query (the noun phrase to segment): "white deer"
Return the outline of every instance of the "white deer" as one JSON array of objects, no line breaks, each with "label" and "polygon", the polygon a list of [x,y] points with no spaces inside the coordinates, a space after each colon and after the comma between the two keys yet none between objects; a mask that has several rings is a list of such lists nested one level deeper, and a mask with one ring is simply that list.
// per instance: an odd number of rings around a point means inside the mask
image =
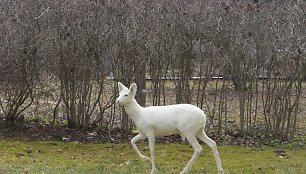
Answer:
[{"label": "white deer", "polygon": [[[129,88],[125,87],[122,83],[118,82],[119,94],[117,101],[119,104],[124,106],[126,112],[134,123],[139,131],[139,134],[131,140],[131,144],[134,149],[140,158],[151,160],[152,166],[152,170],[151,174],[155,174],[156,170],[154,153],[155,137],[160,136],[166,136],[175,134],[179,134],[183,137],[185,137],[194,149],[194,153],[186,166],[180,174],[187,174],[192,165],[202,151],[202,146],[198,143],[197,138],[198,138],[207,144],[212,150],[218,169],[218,174],[223,174],[223,169],[215,141],[214,141],[207,136],[204,130],[206,120],[206,116],[202,110],[194,105],[186,104],[181,104],[165,106],[161,106],[141,107],[134,98],[137,90],[137,86],[134,82]],[[146,138],[148,138],[151,157],[150,159],[142,154],[137,147],[135,143]]]}]

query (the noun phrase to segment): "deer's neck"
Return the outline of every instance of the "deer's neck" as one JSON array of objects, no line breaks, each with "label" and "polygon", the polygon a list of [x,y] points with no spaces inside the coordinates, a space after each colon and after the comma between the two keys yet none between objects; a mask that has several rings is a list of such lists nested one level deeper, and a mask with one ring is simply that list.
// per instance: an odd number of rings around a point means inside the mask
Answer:
[{"label": "deer's neck", "polygon": [[129,116],[134,122],[140,117],[141,117],[142,113],[143,107],[140,106],[134,98],[132,101],[124,106],[126,112]]}]

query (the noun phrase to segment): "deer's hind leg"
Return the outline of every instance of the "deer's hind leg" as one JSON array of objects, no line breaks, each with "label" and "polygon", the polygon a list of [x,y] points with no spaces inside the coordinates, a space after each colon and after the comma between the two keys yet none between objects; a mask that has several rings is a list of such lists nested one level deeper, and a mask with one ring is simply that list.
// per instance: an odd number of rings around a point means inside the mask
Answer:
[{"label": "deer's hind leg", "polygon": [[181,173],[182,174],[187,174],[189,170],[194,162],[198,157],[201,153],[202,151],[202,147],[198,142],[196,137],[194,136],[186,136],[185,134],[185,138],[186,137],[188,141],[194,149],[194,153],[191,158],[190,160]]},{"label": "deer's hind leg", "polygon": [[218,174],[222,174],[224,173],[223,170],[221,163],[221,161],[219,155],[219,151],[218,153],[216,142],[209,138],[206,134],[204,130],[201,130],[197,135],[198,138],[202,141],[206,143],[212,150],[217,166],[218,170]]}]

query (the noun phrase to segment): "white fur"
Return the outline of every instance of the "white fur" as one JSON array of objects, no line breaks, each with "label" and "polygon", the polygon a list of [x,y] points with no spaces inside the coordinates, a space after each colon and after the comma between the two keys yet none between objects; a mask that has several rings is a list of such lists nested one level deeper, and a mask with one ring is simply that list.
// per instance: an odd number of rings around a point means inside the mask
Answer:
[{"label": "white fur", "polygon": [[156,169],[154,157],[155,136],[164,136],[176,134],[180,134],[183,140],[185,136],[194,149],[194,154],[184,169],[180,174],[186,174],[196,159],[202,151],[202,148],[196,139],[198,138],[207,144],[212,149],[218,169],[218,174],[223,174],[223,170],[221,164],[221,162],[217,148],[216,143],[207,136],[204,130],[206,120],[206,116],[200,108],[189,104],[182,104],[163,106],[141,107],[137,102],[134,97],[136,94],[137,86],[134,82],[129,89],[119,82],[118,81],[119,95],[117,102],[122,105],[123,105],[130,118],[135,124],[140,133],[131,140],[131,144],[140,158],[145,159],[149,159],[149,158],[141,154],[135,143],[140,140],[148,138],[150,150],[152,166],[152,174],[156,174]]}]

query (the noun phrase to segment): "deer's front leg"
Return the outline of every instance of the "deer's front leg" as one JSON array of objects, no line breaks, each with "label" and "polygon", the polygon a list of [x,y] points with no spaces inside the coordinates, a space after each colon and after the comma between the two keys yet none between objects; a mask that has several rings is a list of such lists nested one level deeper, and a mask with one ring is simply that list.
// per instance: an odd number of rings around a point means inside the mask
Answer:
[{"label": "deer's front leg", "polygon": [[149,145],[151,157],[152,166],[152,170],[151,174],[156,174],[155,158],[154,154],[155,152],[155,137],[154,135],[150,135],[149,137],[148,135]]},{"label": "deer's front leg", "polygon": [[138,134],[138,135],[134,137],[131,141],[131,144],[133,148],[141,159],[149,160],[150,159],[146,156],[142,155],[138,148],[137,147],[135,143],[141,140],[146,138],[147,137],[141,134]]}]

